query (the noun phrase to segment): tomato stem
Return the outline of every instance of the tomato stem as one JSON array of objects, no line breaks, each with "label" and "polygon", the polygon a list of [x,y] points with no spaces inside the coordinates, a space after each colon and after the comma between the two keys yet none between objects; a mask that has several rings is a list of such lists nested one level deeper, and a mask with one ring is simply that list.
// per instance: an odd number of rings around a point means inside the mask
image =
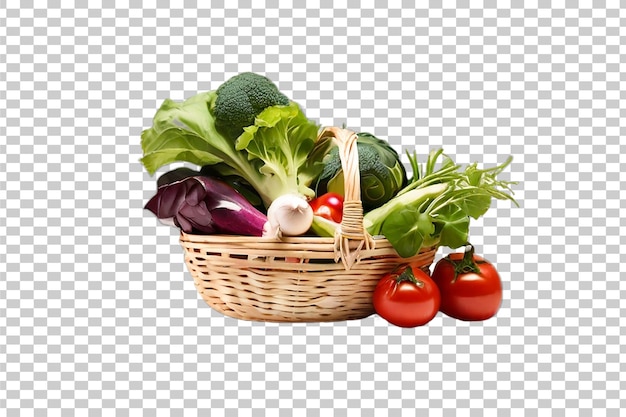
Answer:
[{"label": "tomato stem", "polygon": [[457,261],[453,261],[449,256],[444,258],[454,266],[454,277],[452,281],[454,283],[457,279],[459,275],[469,273],[473,273],[480,274],[481,272],[477,262],[474,259],[474,255],[475,251],[474,247],[471,243],[467,242],[465,248],[464,256],[461,260]]},{"label": "tomato stem", "polygon": [[399,283],[404,281],[408,281],[421,288],[422,287],[424,286],[424,283],[416,278],[412,270],[412,266],[407,266],[396,278],[396,282]]}]

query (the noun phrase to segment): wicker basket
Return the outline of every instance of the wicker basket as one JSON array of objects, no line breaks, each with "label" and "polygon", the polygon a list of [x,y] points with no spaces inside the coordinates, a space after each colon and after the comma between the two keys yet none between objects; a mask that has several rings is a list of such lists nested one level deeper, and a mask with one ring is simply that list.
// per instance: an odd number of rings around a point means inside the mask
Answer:
[{"label": "wicker basket", "polygon": [[343,221],[334,238],[310,237],[266,238],[224,235],[193,235],[181,233],[180,242],[185,252],[185,261],[200,294],[209,306],[227,316],[245,320],[279,322],[316,322],[361,319],[373,314],[372,296],[375,286],[382,275],[405,263],[412,263],[427,272],[434,259],[437,248],[427,248],[410,258],[400,258],[387,239],[371,237],[364,229],[356,141],[356,133],[335,127],[322,130],[319,140],[335,140],[338,146],[345,180]]}]

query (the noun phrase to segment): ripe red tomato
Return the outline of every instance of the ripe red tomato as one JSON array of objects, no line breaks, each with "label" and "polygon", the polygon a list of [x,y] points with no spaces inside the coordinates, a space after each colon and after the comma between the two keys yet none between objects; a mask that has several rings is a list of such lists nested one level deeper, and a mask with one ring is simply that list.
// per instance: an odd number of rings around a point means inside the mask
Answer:
[{"label": "ripe red tomato", "polygon": [[447,315],[464,321],[479,321],[488,319],[494,316],[499,309],[502,301],[502,285],[498,272],[491,263],[479,256],[475,255],[473,246],[469,245],[465,253],[452,253],[438,261],[433,271],[432,278],[440,290],[441,298],[440,310]]},{"label": "ripe red tomato", "polygon": [[386,275],[378,282],[373,295],[373,304],[377,313],[389,322],[400,327],[415,327],[423,325],[432,320],[438,312],[440,304],[440,296],[438,288],[429,276],[422,269],[414,268],[409,265]]},{"label": "ripe red tomato", "polygon": [[341,195],[334,193],[326,193],[313,200],[309,203],[313,210],[313,214],[335,222],[336,223],[341,223],[343,214],[343,198]]}]

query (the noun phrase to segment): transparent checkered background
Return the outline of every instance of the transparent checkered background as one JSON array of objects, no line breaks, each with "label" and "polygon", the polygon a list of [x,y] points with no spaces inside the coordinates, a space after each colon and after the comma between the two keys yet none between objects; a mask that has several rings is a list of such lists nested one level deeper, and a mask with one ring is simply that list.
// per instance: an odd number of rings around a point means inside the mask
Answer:
[{"label": "transparent checkered background", "polygon": [[[237,415],[440,416],[457,415],[616,416],[626,405],[626,316],[623,254],[625,170],[626,101],[626,13],[614,2],[568,1],[546,2],[470,1],[392,2],[356,1],[278,1],[185,1],[170,9],[169,2],[93,2],[5,1],[0,14],[0,111],[2,115],[0,214],[2,253],[0,291],[0,416],[120,415]],[[182,99],[215,87],[242,70],[266,74],[322,125],[344,125],[386,138],[399,150],[416,148],[422,154],[441,146],[460,163],[476,162],[489,166],[515,156],[506,178],[521,182],[515,189],[521,208],[499,200],[482,220],[471,223],[471,241],[502,273],[505,300],[497,316],[485,322],[466,324],[439,314],[429,325],[414,329],[395,328],[376,316],[357,321],[321,324],[270,324],[239,321],[218,315],[202,302],[184,265],[176,231],[158,223],[143,207],[155,190],[155,180],[140,166],[140,136],[164,98]]]}]

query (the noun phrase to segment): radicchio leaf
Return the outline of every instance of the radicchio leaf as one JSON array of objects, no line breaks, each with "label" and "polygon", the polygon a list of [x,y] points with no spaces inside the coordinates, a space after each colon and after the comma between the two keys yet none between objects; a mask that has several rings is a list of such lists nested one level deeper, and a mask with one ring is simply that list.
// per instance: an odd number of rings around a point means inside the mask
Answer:
[{"label": "radicchio leaf", "polygon": [[158,218],[166,223],[174,224],[186,233],[211,234],[217,233],[256,236],[262,236],[263,227],[267,220],[266,216],[251,205],[245,198],[229,185],[222,181],[202,176],[195,176],[158,187],[156,195],[146,204],[145,208],[155,214]]}]

